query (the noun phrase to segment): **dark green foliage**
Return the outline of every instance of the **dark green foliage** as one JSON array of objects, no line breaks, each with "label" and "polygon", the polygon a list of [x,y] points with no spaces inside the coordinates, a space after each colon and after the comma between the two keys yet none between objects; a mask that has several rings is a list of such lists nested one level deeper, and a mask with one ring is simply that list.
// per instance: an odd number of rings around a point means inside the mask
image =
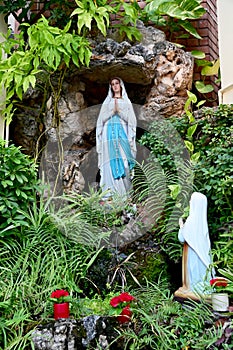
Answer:
[{"label": "dark green foliage", "polygon": [[194,144],[195,148],[201,152],[201,156],[199,162],[197,162],[194,168],[195,176],[195,181],[199,189],[208,196],[209,214],[211,221],[211,226],[213,230],[213,233],[220,227],[229,222],[232,221],[233,207],[233,133],[233,105],[221,105],[217,110],[205,109],[204,114],[202,119],[198,121],[198,126],[197,135]]},{"label": "dark green foliage", "polygon": [[201,17],[205,13],[205,9],[201,5],[199,0],[159,0],[147,0],[146,2],[147,4],[143,12],[147,19],[148,20],[153,22],[158,26],[169,28],[171,34],[174,32],[179,32],[182,28],[188,33],[199,39],[201,38],[194,27],[192,26],[191,19],[197,19]]},{"label": "dark green foliage", "polygon": [[143,284],[144,284],[146,279],[147,280],[149,281],[153,281],[157,280],[161,273],[161,272],[168,277],[167,265],[164,254],[160,253],[148,254],[140,252],[143,257],[143,261],[142,261],[138,255],[138,267],[135,272],[133,270],[133,272],[142,285]]},{"label": "dark green foliage", "polygon": [[[232,165],[233,155],[233,105],[222,105],[214,109],[204,109],[198,113],[199,117],[191,124],[193,125],[197,124],[197,128],[194,134],[189,141],[193,143],[195,153],[200,152],[200,158],[196,161],[190,163],[190,176],[193,175],[193,189],[204,193],[208,199],[208,222],[212,241],[219,244],[230,252],[231,248],[226,244],[229,240],[229,236],[232,231],[232,218],[233,210],[232,206],[233,200],[233,169]],[[167,147],[165,141],[161,142],[160,131],[158,133],[158,128],[152,128],[151,133],[143,136],[142,140],[143,144],[148,145],[151,149],[152,157],[158,161],[164,171],[172,173],[177,177],[177,169],[172,152]],[[178,135],[183,139],[188,139],[188,134],[187,132],[190,127],[190,123],[186,115],[180,118],[174,117],[168,120],[176,130]],[[175,232],[169,232],[164,236],[165,240],[176,240],[177,228]],[[174,255],[174,249],[172,249],[171,256]],[[179,175],[175,181],[179,181]],[[181,180],[180,184],[183,185]]]},{"label": "dark green foliage", "polygon": [[172,120],[164,119],[161,118],[155,121],[151,124],[149,128],[149,132],[145,133],[140,139],[140,143],[144,145],[150,149],[150,160],[157,161],[162,168],[164,172],[176,172],[181,163],[182,163],[189,159],[189,155],[184,145],[182,138],[187,122],[183,123],[179,123],[179,130],[176,129],[176,125],[173,125]]},{"label": "dark green foliage", "polygon": [[[178,156],[168,172],[167,165],[172,158],[169,158],[168,163],[156,155],[152,154],[152,158],[155,157],[155,160],[151,160],[148,164],[136,167],[135,172],[135,176],[133,181],[136,192],[135,197],[143,209],[139,216],[142,223],[146,224],[146,228],[148,232],[153,232],[154,240],[170,259],[177,262],[181,255],[181,245],[178,240],[177,236],[178,232],[178,221],[185,211],[191,194],[193,190],[193,180],[192,171],[189,163]],[[166,146],[162,145],[166,152]],[[150,141],[153,137],[150,135]],[[174,192],[173,188],[178,190]],[[157,138],[157,133],[154,137]]]},{"label": "dark green foliage", "polygon": [[35,23],[42,15],[48,15],[50,23],[55,26],[55,25],[59,27],[63,27],[67,24],[69,20],[69,16],[72,11],[74,7],[74,2],[67,0],[48,0],[41,2],[40,10],[37,12],[32,10],[35,1],[19,0],[2,0],[0,8],[0,12],[8,16],[12,13],[15,18],[20,24],[24,23],[28,23],[31,25]]},{"label": "dark green foliage", "polygon": [[35,202],[31,209],[21,213],[28,226],[23,227],[18,232],[10,229],[0,230],[0,248],[1,254],[0,271],[0,341],[4,349],[24,350],[30,343],[30,333],[38,323],[53,317],[52,304],[49,298],[53,290],[63,288],[67,290],[75,301],[83,294],[80,288],[80,282],[86,275],[88,268],[91,266],[99,252],[93,245],[82,245],[74,238],[68,238],[59,229],[50,216],[49,203],[44,203],[42,198],[37,205]]},{"label": "dark green foliage", "polygon": [[[157,283],[149,282],[145,286],[130,292],[136,299],[136,306],[133,307],[134,325],[127,329],[124,329],[122,334],[125,338],[125,345],[124,349],[131,349],[135,350],[144,349],[172,350],[189,349],[217,349],[214,344],[222,335],[223,331],[221,327],[215,327],[215,319],[208,304],[202,301],[200,303],[189,300],[183,306],[179,303],[174,301],[166,281],[161,279]],[[225,349],[230,349],[227,344]]]},{"label": "dark green foliage", "polygon": [[122,220],[121,218],[123,210],[126,205],[119,197],[112,198],[111,202],[104,203],[102,199],[104,193],[91,191],[90,189],[90,193],[85,193],[81,194],[75,193],[66,197],[70,209],[78,211],[81,219],[88,221],[88,223],[94,227],[100,227],[108,229],[114,226],[122,226]]},{"label": "dark green foliage", "polygon": [[24,217],[20,214],[19,210],[26,210],[35,200],[36,194],[39,189],[37,177],[37,167],[33,161],[26,155],[21,152],[20,148],[13,145],[6,147],[5,142],[0,139],[0,214],[1,212],[0,221],[0,229],[12,224],[16,226],[25,224]]}]

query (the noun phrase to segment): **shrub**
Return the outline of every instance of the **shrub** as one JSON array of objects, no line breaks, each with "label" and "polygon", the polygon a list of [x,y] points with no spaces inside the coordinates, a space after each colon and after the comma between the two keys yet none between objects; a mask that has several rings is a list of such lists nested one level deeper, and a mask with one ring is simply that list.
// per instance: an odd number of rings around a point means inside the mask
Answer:
[{"label": "shrub", "polygon": [[233,206],[232,208],[233,198],[232,188],[233,186],[232,161],[233,157],[233,143],[232,139],[233,133],[233,105],[221,105],[218,109],[214,110],[209,108],[204,110],[203,118],[198,121],[198,125],[197,134],[194,145],[196,149],[200,151],[201,155],[199,162],[197,162],[194,168],[196,184],[200,191],[204,192],[208,198],[208,212],[211,219],[211,226],[214,232],[220,227],[221,227],[232,220]]},{"label": "shrub", "polygon": [[[195,152],[200,152],[200,157],[198,161],[194,163],[193,167],[194,175],[194,186],[197,190],[206,194],[208,198],[209,208],[209,216],[211,220],[210,224],[214,231],[225,223],[231,220],[233,208],[232,209],[233,198],[232,191],[233,177],[231,172],[233,153],[232,141],[233,129],[233,105],[222,105],[216,109],[206,108],[202,110],[200,118],[196,119],[194,123],[198,125],[192,140],[194,146]],[[170,171],[173,169],[172,158],[166,147],[166,143],[159,140],[156,133],[156,128],[149,133],[143,136],[141,142],[147,145],[151,150],[152,155],[156,157],[165,171]],[[180,118],[174,117],[170,119],[171,124],[175,127],[183,139],[186,137],[187,131],[190,126],[188,118],[184,116]]]},{"label": "shrub", "polygon": [[[232,171],[233,147],[232,134],[233,136],[233,105],[222,105],[215,109],[207,108],[202,109],[191,124],[187,116],[177,117],[170,117],[168,126],[173,127],[177,130],[177,135],[184,140],[188,140],[193,147],[192,153],[201,154],[194,162],[190,162],[191,170],[194,176],[192,187],[197,191],[203,192],[208,197],[208,221],[210,233],[215,247],[225,247],[223,252],[230,252],[229,242],[229,235],[232,230],[232,211],[233,195],[232,191],[233,179]],[[143,135],[141,142],[151,149],[151,159],[156,158],[164,172],[169,174],[175,179],[178,167],[174,162],[174,154],[179,155],[179,149],[172,148],[168,149],[166,139],[161,139],[162,131],[156,127],[156,121],[148,134]],[[177,260],[177,253],[174,254],[174,244],[177,240],[178,227],[174,227],[167,235],[163,237],[163,244],[165,249],[172,260]],[[195,132],[190,136],[188,131],[193,125]],[[223,260],[223,253],[221,258],[218,254],[219,260]],[[172,133],[166,131],[169,136]],[[185,184],[181,184],[183,188]],[[171,251],[169,247],[173,247]]]},{"label": "shrub", "polygon": [[39,189],[39,182],[37,178],[37,167],[31,159],[26,155],[22,153],[20,147],[13,146],[13,144],[7,147],[4,141],[0,139],[0,210],[1,214],[0,221],[0,229],[12,224],[16,226],[25,224],[24,217],[20,214],[19,210],[25,210],[35,201],[36,193]]}]

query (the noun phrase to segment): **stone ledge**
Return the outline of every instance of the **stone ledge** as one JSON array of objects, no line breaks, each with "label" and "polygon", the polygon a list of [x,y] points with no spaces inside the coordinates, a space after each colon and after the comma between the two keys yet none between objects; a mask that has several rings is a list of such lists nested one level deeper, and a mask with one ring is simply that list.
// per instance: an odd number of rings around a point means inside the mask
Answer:
[{"label": "stone ledge", "polygon": [[[109,349],[110,344],[115,340],[118,335],[116,328],[120,326],[115,317],[91,315],[79,320],[71,319],[61,319],[52,321],[49,323],[37,326],[32,335],[32,340],[34,344],[35,350],[80,350],[89,348],[91,346],[92,349]],[[110,349],[122,349],[122,344],[120,341],[113,344],[115,346]]]}]

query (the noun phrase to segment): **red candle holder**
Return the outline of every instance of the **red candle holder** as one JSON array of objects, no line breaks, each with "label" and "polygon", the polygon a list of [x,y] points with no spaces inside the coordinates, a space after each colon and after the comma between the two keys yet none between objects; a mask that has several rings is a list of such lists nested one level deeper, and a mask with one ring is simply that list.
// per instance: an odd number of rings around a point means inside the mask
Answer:
[{"label": "red candle holder", "polygon": [[67,302],[63,303],[54,303],[53,305],[54,315],[54,319],[67,318],[69,318],[69,303]]}]

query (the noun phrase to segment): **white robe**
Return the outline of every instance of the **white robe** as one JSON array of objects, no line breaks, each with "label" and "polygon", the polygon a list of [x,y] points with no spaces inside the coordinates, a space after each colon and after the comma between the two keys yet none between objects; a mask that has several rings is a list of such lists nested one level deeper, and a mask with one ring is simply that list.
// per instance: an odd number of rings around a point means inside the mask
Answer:
[{"label": "white robe", "polygon": [[185,287],[194,292],[203,293],[205,292],[205,284],[208,285],[211,278],[211,273],[209,270],[211,262],[211,249],[207,219],[207,200],[206,196],[198,192],[194,192],[191,197],[190,204],[190,213],[183,227],[179,229],[178,238],[182,243],[186,242],[188,246],[188,254],[186,266],[183,266],[183,272],[186,276],[183,276],[183,283],[185,280],[187,285]]},{"label": "white robe", "polygon": [[[114,179],[111,171],[107,137],[107,121],[113,116],[115,109],[115,100],[112,95],[111,86],[109,86],[108,95],[103,103],[98,117],[96,129],[96,148],[98,155],[98,166],[100,170],[100,186],[103,191],[110,190],[104,197],[108,197],[116,193],[122,196],[126,196],[131,187],[130,171],[128,165],[128,161],[122,147],[120,150],[121,156],[123,160],[126,174],[125,177],[118,179]],[[120,120],[128,139],[131,151],[132,157],[136,159],[136,118],[132,104],[128,97],[122,79],[120,82],[122,89],[122,98],[117,99],[118,111],[120,118]]]}]

